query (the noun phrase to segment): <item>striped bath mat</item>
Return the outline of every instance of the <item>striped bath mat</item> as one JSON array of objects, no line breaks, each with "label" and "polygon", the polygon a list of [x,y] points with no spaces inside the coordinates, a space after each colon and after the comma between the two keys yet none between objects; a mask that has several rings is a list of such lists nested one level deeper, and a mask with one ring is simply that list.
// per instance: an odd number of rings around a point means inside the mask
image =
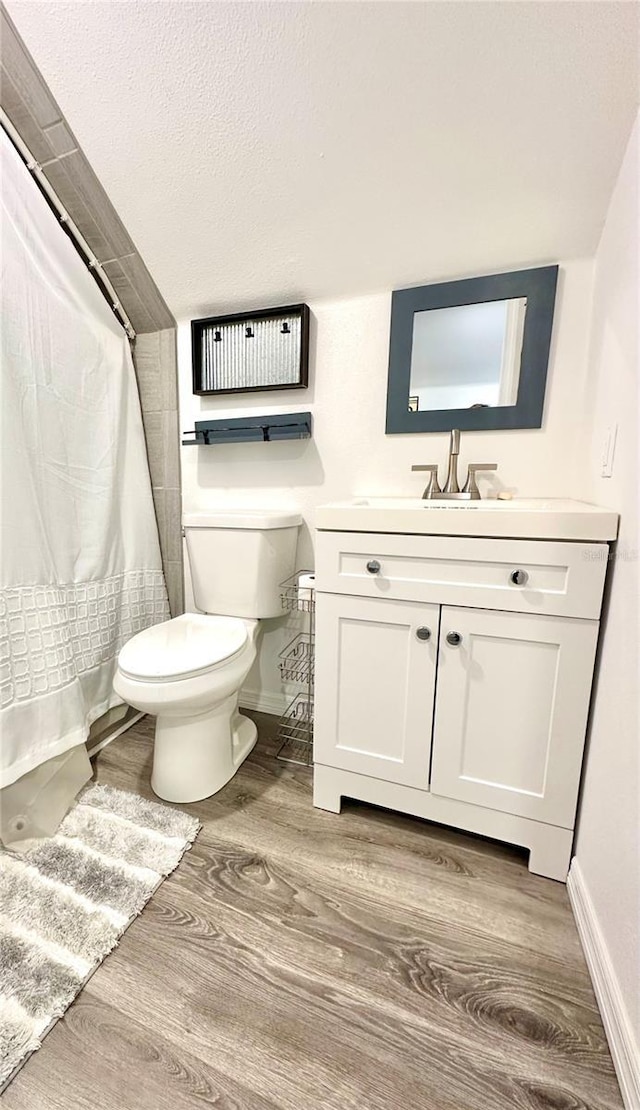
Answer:
[{"label": "striped bath mat", "polygon": [[146,903],[162,880],[173,871],[201,828],[198,820],[177,810],[107,786],[97,785],[88,788],[62,823],[56,835],[23,854],[0,850],[0,1090],[30,1053],[39,1047],[43,1036],[69,1006],[103,958],[114,948],[123,932]]}]

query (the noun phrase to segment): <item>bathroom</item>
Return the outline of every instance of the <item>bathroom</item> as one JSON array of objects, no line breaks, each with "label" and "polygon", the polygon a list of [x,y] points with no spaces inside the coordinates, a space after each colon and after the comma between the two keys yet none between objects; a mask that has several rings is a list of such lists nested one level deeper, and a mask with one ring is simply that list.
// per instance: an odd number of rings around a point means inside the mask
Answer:
[{"label": "bathroom", "polygon": [[[442,1109],[581,1106],[594,1110],[639,1106],[637,695],[638,567],[637,307],[638,10],[628,3],[92,3],[7,0],[2,9],[3,121],[40,166],[24,186],[51,187],[97,258],[129,321],[150,478],[137,470],[147,515],[153,507],[171,617],[196,610],[190,561],[188,520],[235,515],[288,521],[297,545],[283,555],[282,575],[317,570],[315,767],[279,759],[280,725],[297,687],[282,677],[281,657],[292,637],[310,635],[309,594],[294,587],[284,611],[276,576],[265,612],[226,613],[258,624],[238,700],[243,719],[257,723],[257,746],[226,772],[229,781],[185,800],[170,789],[188,764],[186,739],[153,791],[155,718],[110,698],[113,717],[94,726],[90,777],[65,803],[59,819],[92,824],[108,793],[83,806],[81,790],[121,790],[111,832],[130,820],[129,795],[166,808],[139,810],[168,843],[156,890],[140,857],[128,857],[144,890],[126,929],[115,914],[98,955],[72,967],[78,980],[11,1072],[3,1097],[8,1108],[202,1106]],[[335,681],[327,598],[341,595],[323,554],[341,534],[376,534],[365,560],[383,565],[345,593],[384,590],[390,559],[413,555],[465,561],[484,543],[487,563],[500,563],[499,545],[534,544],[525,563],[532,575],[544,545],[574,546],[568,582],[584,581],[584,610],[551,608],[547,619],[593,629],[592,654],[579,682],[570,672],[568,705],[584,714],[578,759],[551,768],[559,791],[579,792],[576,824],[549,816],[545,829],[563,826],[563,843],[540,868],[519,825],[410,808],[419,784],[412,771],[386,795],[346,786],[326,803],[330,689]],[[433,430],[387,431],[393,292],[558,267],[540,421],[491,428],[491,415]],[[194,392],[194,321],[308,305],[307,386],[216,395]],[[549,530],[492,532],[472,523],[499,495],[503,519],[513,522],[521,499],[586,502],[602,509],[602,534]],[[443,487],[453,428],[460,427],[459,486],[471,462],[498,465],[477,475],[482,509],[453,512],[456,500],[423,513],[426,474],[411,468],[437,464]],[[441,572],[437,593],[384,597],[397,627],[419,608],[433,667],[447,607],[470,613],[476,601],[445,596]],[[193,444],[197,421],[267,425],[283,414],[300,419],[302,438]],[[335,693],[371,722],[395,704],[372,651],[364,673]],[[430,526],[382,521],[398,499]],[[449,679],[443,665],[422,715],[432,714]],[[541,596],[530,590],[528,621],[543,621]],[[2,855],[14,879],[23,858],[11,845]],[[361,524],[367,499],[380,499],[376,524]],[[493,687],[505,708],[513,697],[510,677]],[[0,985],[0,1025],[16,1002]],[[153,628],[170,614],[161,607],[145,621]],[[346,758],[336,771],[352,784]],[[339,502],[343,517],[322,516]]]}]

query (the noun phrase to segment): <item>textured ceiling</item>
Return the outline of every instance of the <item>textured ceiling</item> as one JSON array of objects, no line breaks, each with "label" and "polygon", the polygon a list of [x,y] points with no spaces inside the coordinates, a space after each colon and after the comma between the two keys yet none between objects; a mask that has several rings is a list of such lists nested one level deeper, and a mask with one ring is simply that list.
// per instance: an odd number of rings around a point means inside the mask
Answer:
[{"label": "textured ceiling", "polygon": [[6,0],[10,14],[175,315],[356,294],[447,277],[583,256],[593,253],[637,106],[638,6],[627,2],[231,3],[182,0],[92,0],[88,2]]}]

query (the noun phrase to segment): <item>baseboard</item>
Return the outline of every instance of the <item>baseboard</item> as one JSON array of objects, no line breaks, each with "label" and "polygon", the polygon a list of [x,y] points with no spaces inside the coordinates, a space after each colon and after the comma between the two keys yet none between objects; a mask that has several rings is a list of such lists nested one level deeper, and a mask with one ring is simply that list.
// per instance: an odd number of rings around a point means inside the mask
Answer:
[{"label": "baseboard", "polygon": [[621,1090],[623,1101],[627,1110],[640,1110],[640,1071],[637,1064],[640,1054],[609,954],[582,871],[576,858],[573,858],[567,881],[567,889],[582,946],[591,978]]},{"label": "baseboard", "polygon": [[292,699],[292,695],[263,691],[255,691],[244,689],[240,691],[239,702],[240,706],[249,709],[274,715],[281,716]]},{"label": "baseboard", "polygon": [[91,747],[87,749],[87,755],[91,758],[99,752],[119,736],[130,728],[146,715],[144,712],[138,712],[132,716],[126,718],[118,725],[105,737],[98,741]]}]

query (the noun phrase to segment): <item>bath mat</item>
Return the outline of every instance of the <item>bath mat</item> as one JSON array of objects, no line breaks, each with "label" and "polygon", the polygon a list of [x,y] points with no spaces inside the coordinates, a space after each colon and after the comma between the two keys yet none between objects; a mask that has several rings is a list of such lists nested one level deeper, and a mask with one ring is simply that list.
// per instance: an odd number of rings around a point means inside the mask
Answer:
[{"label": "bath mat", "polygon": [[43,1037],[72,1002],[101,961],[107,955],[165,877],[173,871],[201,828],[198,820],[180,811],[107,786],[89,786],[63,821],[55,837],[41,841],[23,855],[0,850],[0,1093],[30,1053],[39,1047]]}]

